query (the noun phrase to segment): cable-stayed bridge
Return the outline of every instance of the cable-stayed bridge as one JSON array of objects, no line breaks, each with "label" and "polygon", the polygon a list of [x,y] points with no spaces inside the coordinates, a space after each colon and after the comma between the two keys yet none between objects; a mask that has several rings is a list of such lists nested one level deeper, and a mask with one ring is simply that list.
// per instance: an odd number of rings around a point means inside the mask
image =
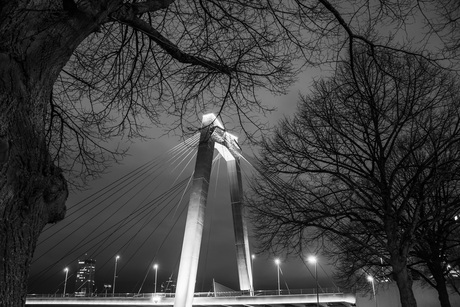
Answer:
[{"label": "cable-stayed bridge", "polygon": [[[250,163],[244,157],[235,137],[227,132],[213,114],[204,115],[201,133],[191,138],[168,153],[169,162],[160,161],[152,161],[120,180],[102,190],[96,195],[69,209],[67,225],[76,223],[79,216],[86,216],[85,224],[76,228],[83,233],[79,237],[72,236],[75,232],[54,244],[54,237],[64,231],[64,228],[50,229],[43,239],[41,245],[46,242],[49,250],[55,249],[71,240],[66,254],[57,261],[69,263],[73,254],[87,253],[88,257],[100,259],[103,254],[117,255],[113,275],[113,282],[106,284],[111,286],[112,296],[70,297],[65,295],[61,298],[44,298],[36,296],[29,298],[27,303],[42,304],[94,304],[102,305],[119,304],[160,304],[187,307],[194,305],[262,305],[308,304],[312,298],[325,303],[345,302],[350,304],[350,296],[342,293],[293,294],[281,295],[279,274],[281,270],[278,265],[278,295],[256,295],[253,279],[253,259],[250,251],[248,229],[244,216],[242,201],[242,162]],[[237,271],[239,292],[234,293],[225,299],[221,296],[194,297],[200,257],[202,262],[208,262],[201,249],[205,227],[206,204],[208,200],[211,175],[219,158],[223,158],[227,166],[228,182],[230,198],[227,202],[231,204],[232,225],[236,252],[236,266],[231,271]],[[170,277],[177,276],[177,286],[173,295],[157,293],[157,272],[155,268],[155,295],[152,295],[157,301],[143,297],[143,288],[152,266],[159,258],[160,250],[172,242],[176,250],[169,253],[168,258],[176,258]],[[152,260],[147,262],[147,272],[141,282],[135,285],[139,290],[128,297],[116,296],[115,287],[123,267],[117,271],[119,254],[129,255],[127,259],[137,264],[136,255],[147,246]],[[173,165],[165,169],[180,169],[180,165],[190,165],[197,146],[196,160],[193,176],[175,177],[172,184],[163,180],[167,175],[158,170],[166,165]],[[32,275],[32,284],[50,279],[49,274],[55,262],[47,266],[41,266],[41,270]],[[185,222],[185,231],[180,229],[183,237],[181,250],[174,234],[174,225]],[[150,246],[150,239],[159,237],[158,230],[163,229],[161,243]],[[123,203],[121,206],[97,206],[104,203]],[[36,257],[34,261],[47,260],[44,253]],[[142,238],[137,235],[150,228],[150,233]],[[164,193],[157,193],[164,185],[169,186]],[[98,269],[103,269],[110,261],[109,257]],[[171,226],[166,231],[159,226],[164,224]],[[64,283],[64,295],[68,279],[67,272]],[[219,263],[220,268],[228,267],[226,263]],[[133,235],[127,240],[123,240],[129,233]],[[156,185],[152,189],[152,184],[157,178]],[[188,205],[181,205],[188,198]],[[185,166],[179,173],[184,174]],[[139,247],[134,248],[135,240]],[[220,252],[219,258],[225,253]],[[215,148],[218,154],[215,158]]]}]

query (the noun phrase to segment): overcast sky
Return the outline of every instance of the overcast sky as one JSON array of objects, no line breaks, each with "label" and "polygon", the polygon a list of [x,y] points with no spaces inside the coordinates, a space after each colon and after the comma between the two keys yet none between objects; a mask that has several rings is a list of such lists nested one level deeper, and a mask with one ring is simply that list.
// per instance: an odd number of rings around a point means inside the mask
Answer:
[{"label": "overcast sky", "polygon": [[[62,293],[65,276],[64,268],[69,267],[67,292],[73,292],[78,259],[91,258],[96,259],[96,285],[101,292],[104,284],[112,284],[116,255],[120,256],[117,268],[116,292],[153,292],[154,278],[153,263],[158,264],[158,287],[171,276],[173,280],[177,277],[178,264],[186,214],[179,214],[188,202],[188,194],[184,194],[185,186],[174,191],[175,199],[170,202],[155,198],[170,189],[179,179],[191,176],[195,161],[191,156],[184,156],[181,160],[167,161],[172,155],[167,152],[181,142],[179,137],[162,136],[158,130],[152,129],[152,140],[144,142],[137,141],[131,146],[128,157],[119,165],[114,165],[98,180],[92,181],[87,192],[71,192],[67,203],[68,217],[42,234],[31,270],[29,293]],[[214,165],[209,193],[206,222],[196,285],[196,291],[211,291],[213,280],[238,291],[238,282],[229,193],[225,161],[221,160]],[[281,283],[283,289],[314,288],[314,267],[305,265],[300,258],[285,258],[281,255],[257,254],[256,243],[251,237],[251,253],[256,254],[254,261],[254,285],[256,290],[277,289],[277,268],[273,259],[281,257]],[[279,97],[263,96],[264,103],[279,107],[267,120],[273,125],[284,115],[291,115],[295,111],[299,89],[305,89],[313,77],[311,69],[310,75],[305,75],[291,90],[289,95]],[[122,182],[131,180],[116,181],[139,167],[157,159],[161,161],[159,166],[151,167],[143,166],[136,174],[150,175],[150,177],[138,177],[138,182],[124,188],[122,183],[111,190],[101,190],[114,182]],[[161,212],[140,214],[129,226],[123,227],[125,218],[130,216],[147,199],[156,199],[149,206],[164,206]],[[322,271],[326,266],[324,258],[317,271],[323,288],[333,286],[329,271]],[[243,181],[247,181],[253,170],[249,165],[243,164]],[[170,170],[165,172],[160,167]]]}]

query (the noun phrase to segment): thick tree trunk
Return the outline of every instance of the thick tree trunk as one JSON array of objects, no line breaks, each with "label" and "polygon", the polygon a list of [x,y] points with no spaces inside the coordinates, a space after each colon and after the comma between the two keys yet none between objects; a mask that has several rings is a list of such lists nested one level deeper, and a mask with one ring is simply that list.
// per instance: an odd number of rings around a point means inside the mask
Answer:
[{"label": "thick tree trunk", "polygon": [[394,277],[398,287],[400,294],[401,307],[416,307],[417,305],[414,294],[412,288],[412,279],[409,274],[408,268],[404,266],[400,270],[394,271]]},{"label": "thick tree trunk", "polygon": [[438,296],[441,306],[442,307],[451,307],[449,296],[446,285],[445,280],[442,281],[441,284],[437,284],[436,288],[438,292]]},{"label": "thick tree trunk", "polygon": [[393,270],[393,277],[398,285],[399,295],[402,307],[417,307],[417,302],[415,299],[414,293],[412,289],[412,278],[410,272],[407,268],[407,264],[404,257],[397,257],[401,260],[392,264]]},{"label": "thick tree trunk", "polygon": [[32,103],[5,95],[0,95],[0,146],[2,150],[2,155],[0,163],[0,306],[23,306],[27,292],[26,288],[30,264],[38,237],[46,223],[55,222],[63,218],[65,213],[65,201],[68,195],[66,182],[59,169],[49,162],[48,155],[44,141],[44,134],[36,130],[37,125],[29,120],[27,114],[31,111],[29,107]]},{"label": "thick tree trunk", "polygon": [[79,19],[62,9],[62,1],[1,2],[0,7],[0,306],[5,307],[24,306],[27,293],[27,283],[30,266],[38,237],[46,224],[60,221],[65,216],[65,203],[68,193],[67,184],[59,168],[51,161],[46,139],[46,120],[54,81],[80,42],[97,27],[97,20],[84,16]]},{"label": "thick tree trunk", "polygon": [[451,307],[448,290],[447,291],[447,286],[445,277],[443,273],[443,268],[440,262],[438,261],[430,265],[430,270],[436,283],[435,287],[438,293],[438,298],[442,307]]},{"label": "thick tree trunk", "polygon": [[407,265],[408,254],[411,242],[410,237],[404,237],[404,241],[398,233],[398,218],[388,218],[386,222],[385,228],[388,239],[387,245],[390,253],[390,262],[393,272],[393,277],[397,284],[400,296],[401,307],[416,307],[417,305],[413,291],[412,286],[413,285],[411,272],[408,270]]}]

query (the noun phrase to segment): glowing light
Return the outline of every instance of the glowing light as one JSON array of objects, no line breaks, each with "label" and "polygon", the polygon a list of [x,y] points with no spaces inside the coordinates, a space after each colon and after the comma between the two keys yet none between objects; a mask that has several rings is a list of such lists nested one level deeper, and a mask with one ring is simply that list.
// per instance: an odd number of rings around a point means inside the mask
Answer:
[{"label": "glowing light", "polygon": [[278,294],[279,296],[281,292],[280,285],[280,260],[277,258],[274,260],[277,266],[277,282],[278,290]]},{"label": "glowing light", "polygon": [[308,260],[308,262],[312,263],[316,263],[317,262],[317,258],[314,256],[309,256],[307,260]]},{"label": "glowing light", "polygon": [[155,277],[154,290],[154,294],[156,294],[157,290],[157,280],[158,268],[158,264],[154,264],[153,267],[155,271]]},{"label": "glowing light", "polygon": [[157,295],[155,294],[152,298],[153,303],[159,303],[162,299],[163,298],[159,295]]},{"label": "glowing light", "polygon": [[213,122],[214,125],[219,127],[223,129],[224,129],[223,125],[222,124],[216,116],[216,115],[212,113],[208,113],[208,114],[203,115],[203,122]]}]

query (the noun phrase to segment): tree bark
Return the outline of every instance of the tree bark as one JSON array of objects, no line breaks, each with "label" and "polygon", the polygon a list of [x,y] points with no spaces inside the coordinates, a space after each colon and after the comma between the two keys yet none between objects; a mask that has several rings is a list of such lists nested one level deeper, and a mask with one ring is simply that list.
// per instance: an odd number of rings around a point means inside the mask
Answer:
[{"label": "tree bark", "polygon": [[443,274],[443,269],[441,263],[438,261],[431,263],[431,268],[430,268],[433,275],[433,277],[436,283],[435,287],[438,293],[438,298],[442,307],[451,307],[450,301],[449,298],[449,294],[447,288],[445,276]]},{"label": "tree bark", "polygon": [[[407,261],[411,243],[410,236],[406,235],[398,235],[398,219],[394,217],[397,215],[393,211],[385,222],[385,230],[388,239],[387,243],[387,247],[390,253],[390,261],[389,261],[393,271],[393,277],[397,284],[400,295],[401,307],[416,307],[417,303],[413,291],[412,286],[413,284],[411,272],[407,267]],[[390,193],[386,193],[387,197],[387,208],[391,208]]]},{"label": "tree bark", "polygon": [[395,263],[394,259],[392,264],[393,270],[393,276],[397,284],[400,294],[400,301],[402,307],[416,307],[417,305],[413,291],[412,286],[412,279],[409,271],[406,264],[405,258],[401,257],[398,257],[400,260]]},{"label": "tree bark", "polygon": [[65,204],[68,194],[67,183],[60,169],[51,161],[46,139],[46,119],[55,80],[79,43],[93,31],[97,25],[95,21],[85,17],[80,20],[59,9],[62,2],[57,1],[37,2],[1,3],[0,22],[0,306],[16,307],[25,305],[29,270],[38,238],[45,225],[63,219],[66,211]]},{"label": "tree bark", "polygon": [[38,105],[45,105],[44,102],[36,102],[44,99],[42,94],[35,91],[27,91],[25,87],[21,92],[17,87],[13,87],[17,92],[0,94],[0,147],[2,151],[0,165],[0,306],[24,306],[27,292],[27,282],[29,270],[38,237],[46,224],[56,222],[62,219],[65,214],[65,201],[68,195],[67,184],[59,168],[54,166],[50,160],[46,146],[43,128],[43,123],[39,123],[40,113],[35,113]]},{"label": "tree bark", "polygon": [[25,302],[26,289],[29,270],[38,237],[46,224],[58,221],[64,217],[65,211],[65,201],[68,194],[66,182],[59,168],[55,167],[49,160],[44,141],[44,134],[40,135],[33,124],[28,120],[29,104],[25,101],[2,95],[0,99],[0,123],[1,147],[3,151],[0,167],[0,306],[23,306]]}]

